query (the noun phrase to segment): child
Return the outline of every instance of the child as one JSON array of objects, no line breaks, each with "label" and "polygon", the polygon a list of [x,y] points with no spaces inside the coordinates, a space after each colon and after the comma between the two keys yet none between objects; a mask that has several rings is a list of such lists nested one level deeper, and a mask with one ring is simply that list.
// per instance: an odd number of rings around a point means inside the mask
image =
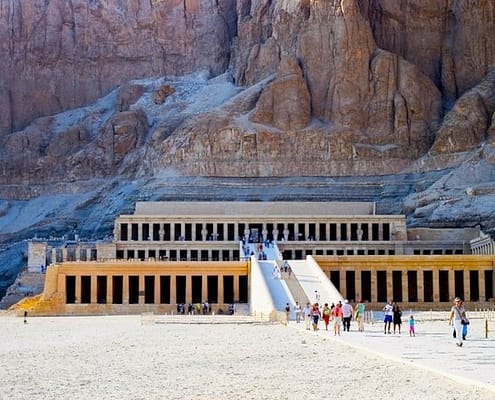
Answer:
[{"label": "child", "polygon": [[414,317],[415,316],[411,315],[409,321],[409,332],[410,336],[415,336],[415,322]]}]

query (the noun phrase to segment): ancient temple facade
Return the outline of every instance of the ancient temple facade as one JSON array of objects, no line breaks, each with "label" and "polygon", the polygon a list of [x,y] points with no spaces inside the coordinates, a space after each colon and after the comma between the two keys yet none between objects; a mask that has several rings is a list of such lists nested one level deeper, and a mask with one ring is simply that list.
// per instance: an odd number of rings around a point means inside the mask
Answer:
[{"label": "ancient temple facade", "polygon": [[60,313],[129,313],[146,311],[171,312],[181,303],[198,303],[206,301],[219,311],[226,310],[229,303],[248,303],[253,290],[251,283],[251,259],[260,255],[246,252],[246,244],[256,243],[277,248],[276,261],[314,259],[344,297],[356,300],[360,298],[375,306],[391,298],[411,307],[437,307],[448,304],[453,296],[460,296],[474,302],[490,302],[494,295],[494,266],[493,255],[471,255],[470,242],[481,234],[477,229],[408,229],[404,215],[376,215],[374,203],[328,202],[138,202],[133,214],[119,216],[115,219],[113,240],[91,244],[74,240],[58,246],[40,240],[30,243],[29,267],[35,269],[42,264],[51,266],[47,269],[44,299],[52,299],[50,309]]}]

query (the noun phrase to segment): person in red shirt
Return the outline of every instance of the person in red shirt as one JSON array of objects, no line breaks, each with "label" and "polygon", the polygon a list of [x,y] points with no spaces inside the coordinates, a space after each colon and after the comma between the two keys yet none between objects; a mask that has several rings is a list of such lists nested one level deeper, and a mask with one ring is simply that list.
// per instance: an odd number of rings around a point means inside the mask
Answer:
[{"label": "person in red shirt", "polygon": [[334,324],[334,335],[340,335],[341,331],[342,317],[343,319],[342,305],[340,301],[339,302],[334,308],[333,307],[332,313]]}]

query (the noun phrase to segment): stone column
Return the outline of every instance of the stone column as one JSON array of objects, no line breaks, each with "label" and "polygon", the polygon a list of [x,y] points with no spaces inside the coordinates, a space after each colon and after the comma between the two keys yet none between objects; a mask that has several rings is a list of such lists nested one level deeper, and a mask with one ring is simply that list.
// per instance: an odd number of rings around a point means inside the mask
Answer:
[{"label": "stone column", "polygon": [[160,304],[160,295],[161,287],[160,276],[159,274],[155,274],[154,279],[154,304]]},{"label": "stone column", "polygon": [[141,305],[145,303],[145,298],[144,294],[145,288],[144,279],[144,275],[140,273],[139,278],[138,299],[138,303]]},{"label": "stone column", "polygon": [[362,224],[360,223],[358,223],[357,228],[357,239],[358,241],[362,241],[363,235]]},{"label": "stone column", "polygon": [[[311,236],[310,234],[309,223],[305,223],[305,235],[306,237],[302,238],[305,240]],[[312,239],[314,240],[315,238],[313,237]]]},{"label": "stone column", "polygon": [[129,303],[129,276],[126,274],[124,274],[123,277],[123,304],[128,305]]},{"label": "stone column", "polygon": [[196,241],[196,223],[192,223],[191,226],[191,231],[192,241]]},{"label": "stone column", "polygon": [[113,278],[111,275],[107,275],[107,283],[106,300],[106,304],[112,304],[113,300]]},{"label": "stone column", "polygon": [[424,301],[424,271],[422,270],[418,270],[417,273],[417,289],[418,293],[417,294],[419,303],[423,303]]},{"label": "stone column", "polygon": [[164,225],[165,224],[161,223],[159,225],[159,239],[160,241],[164,241],[164,233],[165,235]]},{"label": "stone column", "polygon": [[372,270],[371,273],[371,302],[376,303],[377,303],[378,299],[377,294],[378,287],[377,284],[377,270]]},{"label": "stone column", "polygon": [[208,233],[206,226],[206,225],[204,222],[202,225],[201,236],[202,234],[202,241],[207,241]]},{"label": "stone column", "polygon": [[341,223],[336,223],[336,235],[337,241],[341,241],[342,240],[341,237]]},{"label": "stone column", "polygon": [[75,261],[80,261],[81,246],[80,245],[76,245],[75,254]]},{"label": "stone column", "polygon": [[[488,300],[486,298],[485,284],[485,272],[484,270],[480,270],[479,273],[478,283],[479,287],[479,291],[480,301]],[[493,282],[490,283],[493,285]]]},{"label": "stone column", "polygon": [[208,279],[207,275],[202,275],[202,301],[208,300]]},{"label": "stone column", "polygon": [[464,270],[463,273],[463,278],[464,292],[463,296],[464,296],[465,301],[471,300],[470,281],[470,271],[468,270]]},{"label": "stone column", "polygon": [[138,225],[138,241],[143,241],[143,223],[139,222]]},{"label": "stone column", "polygon": [[393,277],[392,270],[388,269],[386,271],[386,277],[387,297],[387,301],[389,301],[391,299],[393,299]]},{"label": "stone column", "polygon": [[274,227],[272,231],[272,235],[274,243],[277,243],[279,238],[279,232],[277,228],[277,224],[275,222]]},{"label": "stone column", "polygon": [[67,260],[67,248],[62,248],[62,262],[66,262]]},{"label": "stone column", "polygon": [[330,241],[330,223],[325,223],[325,227],[326,241]]},{"label": "stone column", "polygon": [[380,221],[379,226],[378,239],[381,241],[383,241],[383,223],[381,222]]},{"label": "stone column", "polygon": [[114,241],[120,241],[121,239],[121,224],[116,222],[114,226],[114,230],[113,234],[114,238]]},{"label": "stone column", "polygon": [[451,301],[458,295],[462,297],[464,296],[461,294],[456,294],[455,291],[455,272],[452,270],[447,270],[448,276],[448,288],[449,300]]},{"label": "stone column", "polygon": [[288,242],[289,236],[290,231],[289,231],[287,223],[284,223],[284,227],[283,234],[284,241]]},{"label": "stone column", "polygon": [[80,304],[81,302],[82,293],[81,277],[80,275],[76,275],[75,280],[76,285],[75,290],[76,298],[75,300],[76,304]]},{"label": "stone column", "polygon": [[347,297],[347,292],[346,277],[346,273],[345,269],[341,268],[340,271],[339,276],[339,280],[340,292],[345,296],[343,297]]},{"label": "stone column", "polygon": [[439,270],[435,268],[433,270],[433,302],[438,303],[440,299],[439,292],[440,287],[439,282]]},{"label": "stone column", "polygon": [[53,264],[57,263],[57,253],[56,248],[52,248],[51,251],[51,263]]},{"label": "stone column", "polygon": [[176,290],[177,292],[176,285],[176,275],[170,275],[170,302],[173,306],[173,304],[177,304],[177,295]]},{"label": "stone column", "polygon": [[190,276],[186,276],[186,303],[192,303],[192,277],[189,275]]},{"label": "stone column", "polygon": [[127,237],[127,241],[131,241],[132,239],[132,223],[129,221],[127,224],[127,229],[128,233]]},{"label": "stone column", "polygon": [[372,241],[372,231],[373,233],[372,226],[372,222],[368,223],[368,241]]},{"label": "stone column", "polygon": [[360,270],[355,272],[355,279],[356,299],[354,299],[356,302],[360,299],[358,298],[362,298],[362,270]]},{"label": "stone column", "polygon": [[402,294],[402,302],[409,301],[408,292],[408,273],[407,269],[403,269],[401,273]]},{"label": "stone column", "polygon": [[171,241],[175,241],[175,223],[171,222],[170,225],[170,237]]},{"label": "stone column", "polygon": [[234,275],[234,301],[235,303],[239,302],[239,277],[238,275]]},{"label": "stone column", "polygon": [[224,279],[223,275],[218,275],[218,304],[220,305],[224,304]]},{"label": "stone column", "polygon": [[94,274],[91,275],[91,280],[90,303],[92,304],[96,304],[97,302],[97,276]]},{"label": "stone column", "polygon": [[234,223],[234,239],[235,241],[239,241],[242,240],[242,239],[239,234],[239,228],[238,223]]}]

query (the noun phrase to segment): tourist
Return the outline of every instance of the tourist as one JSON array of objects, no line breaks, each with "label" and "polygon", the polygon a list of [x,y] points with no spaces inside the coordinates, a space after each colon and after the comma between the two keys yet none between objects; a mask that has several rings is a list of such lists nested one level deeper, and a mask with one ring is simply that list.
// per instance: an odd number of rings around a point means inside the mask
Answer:
[{"label": "tourist", "polygon": [[350,329],[350,326],[353,312],[353,308],[352,306],[346,298],[343,305],[342,304],[343,324],[343,330],[346,331],[346,329],[349,333]]},{"label": "tourist", "polygon": [[316,302],[313,306],[311,313],[312,322],[313,328],[314,331],[318,330],[318,324],[320,317],[321,319],[321,314],[319,308],[319,304],[317,303]]},{"label": "tourist", "polygon": [[364,330],[364,319],[365,305],[362,300],[361,298],[355,308],[355,320],[357,321],[358,327],[358,331],[363,332]]},{"label": "tourist", "polygon": [[391,299],[383,308],[384,316],[384,334],[391,334],[391,326],[393,318],[393,303]]},{"label": "tourist", "polygon": [[331,310],[328,305],[328,303],[325,303],[323,308],[322,310],[322,314],[325,326],[325,330],[328,330],[328,327],[331,315]]},{"label": "tourist", "polygon": [[334,335],[340,335],[341,332],[342,316],[343,318],[342,305],[340,301],[339,302],[333,309],[332,312],[333,319]]},{"label": "tourist", "polygon": [[463,337],[462,333],[464,324],[468,324],[469,322],[466,316],[464,305],[462,301],[458,296],[454,300],[454,305],[451,309],[449,320],[449,326],[453,323],[456,335],[456,342],[457,346],[462,347],[463,343]]},{"label": "tourist", "polygon": [[402,312],[400,309],[399,305],[398,305],[394,303],[393,308],[393,329],[394,335],[396,332],[396,327],[398,330],[399,335],[401,332],[401,325],[402,319],[401,321]]},{"label": "tourist", "polygon": [[409,332],[410,336],[415,336],[415,320],[413,315],[411,315],[409,319]]},{"label": "tourist", "polygon": [[300,323],[301,322],[301,318],[302,308],[300,304],[296,301],[294,309],[296,321],[296,323]]},{"label": "tourist", "polygon": [[311,306],[309,302],[308,302],[304,308],[303,311],[303,313],[305,321],[305,326],[306,330],[310,330],[311,318]]},{"label": "tourist", "polygon": [[286,317],[286,322],[288,323],[290,319],[290,307],[289,303],[286,303],[285,309]]}]

